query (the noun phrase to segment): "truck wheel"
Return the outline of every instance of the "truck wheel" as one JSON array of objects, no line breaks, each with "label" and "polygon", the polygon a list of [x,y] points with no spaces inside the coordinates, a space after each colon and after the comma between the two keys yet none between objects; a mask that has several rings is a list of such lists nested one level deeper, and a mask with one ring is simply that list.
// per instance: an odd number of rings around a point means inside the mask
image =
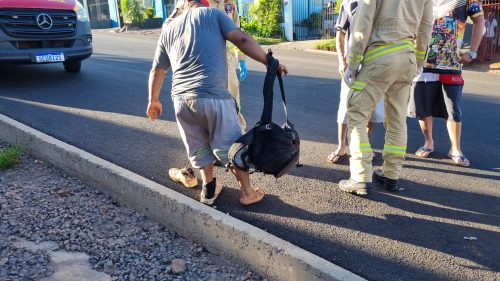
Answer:
[{"label": "truck wheel", "polygon": [[66,71],[67,72],[72,73],[76,73],[80,72],[81,66],[81,61],[77,60],[73,61],[67,61],[63,63],[64,67]]}]

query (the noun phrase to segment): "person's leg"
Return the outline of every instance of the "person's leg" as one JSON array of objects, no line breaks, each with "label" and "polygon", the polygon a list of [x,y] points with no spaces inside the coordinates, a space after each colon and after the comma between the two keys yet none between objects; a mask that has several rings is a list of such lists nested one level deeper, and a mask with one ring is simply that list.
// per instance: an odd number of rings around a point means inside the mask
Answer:
[{"label": "person's leg", "polygon": [[213,164],[211,163],[209,164],[204,166],[200,168],[200,173],[202,180],[203,185],[207,185],[209,183],[213,181]]},{"label": "person's leg", "polygon": [[[214,154],[223,165],[228,163],[228,151],[231,146],[241,135],[239,120],[232,100],[211,100],[213,116],[210,121],[209,130],[211,137],[211,145]],[[231,170],[235,176],[241,189],[240,200],[240,204],[247,205],[255,203],[261,200],[264,196],[264,192],[257,188],[252,188],[250,184],[250,180],[248,172],[242,171],[231,165]],[[207,177],[211,176],[208,170]]]},{"label": "person's leg", "polygon": [[418,151],[417,149],[416,155],[420,157],[428,157],[430,153],[434,150],[433,129],[433,118],[431,117],[424,117],[426,118],[419,119],[419,124],[424,137],[424,144]]},{"label": "person's leg", "polygon": [[241,170],[233,166],[231,168],[232,172],[235,176],[238,182],[239,186],[241,190],[240,195],[240,200],[239,200],[242,205],[248,205],[256,203],[263,199],[265,194],[260,188],[251,187],[249,173]]},{"label": "person's leg", "polygon": [[491,58],[490,59],[493,50],[492,47],[493,40],[492,39],[494,38],[490,37],[486,37],[486,44],[487,48],[486,55],[486,59],[488,62]]},{"label": "person's leg", "polygon": [[433,116],[437,116],[446,115],[446,113],[441,114],[445,106],[443,101],[442,84],[438,81],[433,82],[416,82],[411,88],[410,97],[410,101],[408,105],[408,116],[418,118],[420,127],[424,138],[424,144],[414,154],[420,157],[426,158],[434,151],[433,128]]},{"label": "person's leg", "polygon": [[407,125],[406,121],[407,105],[410,96],[411,86],[411,82],[415,73],[416,67],[416,59],[414,53],[406,53],[401,55],[397,58],[400,62],[397,68],[399,71],[398,78],[394,84],[386,91],[384,97],[386,106],[385,110],[386,114],[385,123],[386,131],[383,155],[384,163],[382,167],[383,176],[388,179],[395,180],[399,179],[405,158],[407,142]]},{"label": "person's leg", "polygon": [[338,135],[338,144],[337,149],[330,154],[327,158],[328,162],[335,164],[339,162],[347,155],[347,97],[349,93],[349,87],[342,78],[341,84],[340,99],[338,110],[337,113]]},{"label": "person's leg", "polygon": [[448,112],[447,128],[450,140],[451,145],[450,150],[448,155],[452,158],[457,165],[464,166],[470,166],[469,160],[465,157],[461,148],[461,135],[462,115],[460,106],[461,104],[461,98],[463,87],[463,85],[444,85],[445,97],[444,95],[445,102]]},{"label": "person's leg", "polygon": [[384,113],[385,115],[384,108],[384,100],[385,99],[381,98],[372,114],[369,122],[367,128],[367,133],[369,138],[370,138],[373,131],[374,126],[379,123],[383,123],[384,119]]},{"label": "person's leg", "polygon": [[367,183],[372,181],[372,167],[373,151],[370,144],[366,130],[370,118],[378,103],[381,99],[383,94],[395,80],[396,72],[393,68],[393,64],[387,64],[388,58],[379,58],[363,65],[363,67],[353,83],[352,89],[348,98],[348,111],[347,116],[348,126],[349,148],[351,156],[350,163],[351,181],[362,183]]},{"label": "person's leg", "polygon": [[450,154],[455,155],[459,154],[458,155],[462,154],[460,141],[461,137],[461,122],[456,122],[452,120],[450,121],[451,120],[447,121],[447,127],[451,143]]},{"label": "person's leg", "polygon": [[338,123],[338,143],[339,143],[336,150],[335,150],[327,157],[327,161],[333,164],[337,164],[338,163],[344,158],[347,156],[347,126],[346,124]]}]

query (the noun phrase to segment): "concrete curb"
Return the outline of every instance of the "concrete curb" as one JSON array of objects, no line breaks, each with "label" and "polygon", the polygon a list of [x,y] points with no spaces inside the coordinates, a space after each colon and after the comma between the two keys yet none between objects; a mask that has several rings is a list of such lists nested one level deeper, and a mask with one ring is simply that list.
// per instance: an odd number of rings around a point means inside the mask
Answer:
[{"label": "concrete curb", "polygon": [[356,275],[260,229],[211,208],[172,190],[77,148],[67,144],[5,116],[0,114],[0,138],[8,142],[27,147],[32,154],[74,175],[95,183],[96,187],[116,200],[135,209],[187,238],[197,242],[213,253],[231,258],[247,264],[262,274],[273,280],[300,281],[331,280],[360,281],[366,280]]}]

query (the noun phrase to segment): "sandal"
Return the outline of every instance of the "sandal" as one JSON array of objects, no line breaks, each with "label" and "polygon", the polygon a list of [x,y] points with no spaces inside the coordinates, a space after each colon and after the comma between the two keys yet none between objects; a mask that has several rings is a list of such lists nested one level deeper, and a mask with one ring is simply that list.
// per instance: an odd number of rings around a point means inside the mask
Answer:
[{"label": "sandal", "polygon": [[415,153],[416,156],[423,158],[428,158],[431,153],[434,152],[434,149],[424,147],[420,147]]},{"label": "sandal", "polygon": [[347,157],[348,154],[346,153],[342,155],[337,154],[334,152],[332,152],[327,158],[327,162],[331,163],[332,164],[336,164],[340,162],[340,161],[346,157]]},{"label": "sandal", "polygon": [[470,162],[469,161],[463,154],[459,155],[456,155],[448,154],[448,157],[452,159],[456,165],[463,167],[468,167],[470,166]]}]

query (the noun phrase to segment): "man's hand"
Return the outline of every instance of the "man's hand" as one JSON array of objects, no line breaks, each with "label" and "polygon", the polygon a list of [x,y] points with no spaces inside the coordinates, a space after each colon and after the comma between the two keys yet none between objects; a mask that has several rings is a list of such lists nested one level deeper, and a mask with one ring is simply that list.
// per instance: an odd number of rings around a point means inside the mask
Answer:
[{"label": "man's hand", "polygon": [[339,69],[338,69],[341,76],[343,77],[348,66],[348,65],[344,58],[343,60],[339,61]]},{"label": "man's hand", "polygon": [[473,59],[469,53],[467,52],[466,52],[462,54],[460,58],[460,62],[464,64],[469,64]]},{"label": "man's hand", "polygon": [[239,60],[240,74],[239,79],[240,81],[244,81],[246,79],[247,75],[247,66],[245,60],[241,60],[240,62]]},{"label": "man's hand", "polygon": [[281,64],[280,64],[278,68],[278,72],[283,76],[289,75],[288,74],[288,70],[286,66]]},{"label": "man's hand", "polygon": [[153,121],[159,118],[158,117],[162,112],[162,105],[160,101],[158,100],[150,100],[147,107],[147,111],[146,113],[149,118]]}]

